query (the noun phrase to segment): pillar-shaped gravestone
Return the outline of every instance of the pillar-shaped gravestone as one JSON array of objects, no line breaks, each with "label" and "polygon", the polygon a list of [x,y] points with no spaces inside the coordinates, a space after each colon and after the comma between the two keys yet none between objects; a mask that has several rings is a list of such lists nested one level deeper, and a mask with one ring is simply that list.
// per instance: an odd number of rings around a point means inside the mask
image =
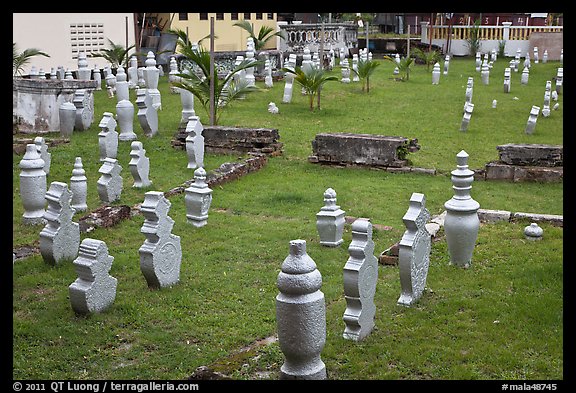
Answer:
[{"label": "pillar-shaped gravestone", "polygon": [[118,133],[115,129],[117,124],[112,113],[108,112],[104,112],[101,120],[99,126],[101,130],[98,135],[99,139],[99,159],[102,163],[107,158],[117,158],[118,142]]},{"label": "pillar-shaped gravestone", "polygon": [[505,68],[504,77],[503,87],[504,89],[504,93],[510,93],[511,83],[511,72],[510,68]]},{"label": "pillar-shaped gravestone", "polygon": [[543,63],[547,63],[548,57],[548,53],[547,49],[545,49],[543,55],[542,61]]},{"label": "pillar-shaped gravestone", "polygon": [[151,99],[151,105],[157,110],[162,110],[161,99],[161,95],[158,89],[159,75],[159,71],[156,67],[156,61],[154,53],[151,51],[149,51],[145,63],[146,66],[144,70],[144,79],[146,83],[146,87],[147,93]]},{"label": "pillar-shaped gravestone", "polygon": [[445,57],[443,72],[443,75],[448,75],[449,68],[450,56],[447,54]]},{"label": "pillar-shaped gravestone", "polygon": [[145,194],[145,198],[140,210],[146,218],[140,231],[147,237],[143,244],[139,249],[141,271],[146,280],[148,287],[157,289],[172,286],[179,282],[180,270],[182,255],[180,237],[171,233],[174,225],[174,221],[168,214],[171,204],[162,192],[154,191],[150,191]]},{"label": "pillar-shaped gravestone", "polygon": [[491,62],[495,62],[497,59],[497,54],[496,49],[492,49],[490,53],[490,60]]},{"label": "pillar-shaped gravestone", "polygon": [[72,71],[70,69],[66,69],[65,74],[65,75],[64,79],[69,80],[73,80],[74,78]]},{"label": "pillar-shaped gravestone", "polygon": [[[255,84],[254,67],[248,67],[244,70],[246,71],[245,78],[247,82],[247,86],[255,86]],[[246,60],[251,62],[255,62],[254,55],[254,51],[253,42],[253,40],[251,45],[250,43],[251,37],[248,37],[248,49],[246,53]]]},{"label": "pillar-shaped gravestone", "polygon": [[474,108],[474,104],[470,103],[469,103],[465,105],[464,112],[460,128],[460,131],[467,131],[470,121],[472,113]]},{"label": "pillar-shaped gravestone", "polygon": [[529,240],[533,240],[537,241],[542,239],[543,233],[543,229],[536,223],[534,222],[524,228],[524,231],[525,239]]},{"label": "pillar-shaped gravestone", "polygon": [[90,99],[90,96],[86,89],[77,89],[74,94],[73,103],[75,105],[76,109],[75,125],[74,128],[81,131],[86,130],[90,127],[94,119],[94,115],[93,100]]},{"label": "pillar-shaped gravestone", "polygon": [[483,62],[481,72],[481,79],[483,84],[485,85],[489,85],[489,73],[490,75],[489,68],[487,62]]},{"label": "pillar-shaped gravestone", "polygon": [[102,77],[100,69],[95,65],[92,71],[92,79],[96,81],[97,83],[96,91],[97,90],[102,90]]},{"label": "pillar-shaped gravestone", "polygon": [[282,263],[280,272],[277,279],[277,285],[279,292],[276,298],[276,315],[279,346],[284,355],[285,360],[280,369],[280,379],[286,379],[315,380],[326,379],[326,367],[320,356],[326,341],[326,314],[325,297],[321,290],[322,282],[322,277],[314,261],[306,252],[306,240],[290,240],[289,254]]},{"label": "pillar-shaped gravestone", "polygon": [[101,201],[105,203],[113,202],[119,199],[121,195],[123,186],[123,179],[120,174],[122,169],[117,160],[112,158],[106,158],[98,172],[102,174],[97,183],[98,193]]},{"label": "pillar-shaped gravestone", "polygon": [[438,62],[434,64],[432,74],[432,83],[433,85],[437,85],[439,84],[440,76],[440,65]]},{"label": "pillar-shaped gravestone", "polygon": [[85,175],[85,169],[84,171],[81,157],[76,157],[70,180],[70,190],[72,194],[71,202],[71,206],[75,211],[75,213],[85,211],[87,210],[87,178]]},{"label": "pillar-shaped gravestone", "polygon": [[316,224],[320,239],[320,244],[324,246],[333,247],[339,246],[343,241],[343,234],[345,219],[345,212],[336,203],[336,191],[329,187],[324,193],[324,205],[316,215],[317,220]]},{"label": "pillar-shaped gravestone", "polygon": [[146,82],[144,78],[144,75],[145,67],[138,67],[137,70],[138,79],[137,84],[137,88],[146,88]]},{"label": "pillar-shaped gravestone", "polygon": [[131,141],[138,138],[133,129],[134,115],[135,108],[133,104],[128,100],[120,100],[116,106],[116,111],[118,123],[120,129],[120,133],[117,138],[121,141]]},{"label": "pillar-shaped gravestone", "polygon": [[56,71],[54,67],[52,67],[50,73],[50,80],[58,80]]},{"label": "pillar-shaped gravestone", "polygon": [[190,117],[192,116],[196,116],[194,108],[194,96],[192,92],[186,89],[178,88],[180,95],[181,102],[182,106],[181,117],[178,129],[179,132],[186,130],[187,125]]},{"label": "pillar-shaped gravestone", "polygon": [[113,303],[116,297],[117,279],[108,274],[115,258],[108,253],[108,248],[105,242],[98,240],[89,238],[85,238],[79,246],[78,256],[74,261],[75,270],[78,277],[69,287],[69,296],[72,308],[75,313],[83,315],[102,312],[109,308]]},{"label": "pillar-shaped gravestone", "polygon": [[536,106],[532,106],[527,123],[526,127],[525,128],[525,133],[530,135],[534,133],[535,128],[537,121],[538,116],[540,111],[540,107]]},{"label": "pillar-shaped gravestone", "polygon": [[352,240],[348,248],[349,258],[345,264],[343,274],[344,292],[347,306],[343,316],[345,327],[343,338],[355,341],[360,341],[370,334],[374,327],[374,320],[376,309],[374,298],[378,275],[378,262],[374,254],[374,243],[372,239],[372,225],[369,219],[357,219],[352,224]]},{"label": "pillar-shaped gravestone", "polygon": [[[242,70],[234,74],[233,78],[235,82],[236,85],[239,85],[245,83],[246,70],[242,68]],[[234,68],[235,68],[240,65],[243,61],[245,56],[239,55],[235,58]]]},{"label": "pillar-shaped gravestone", "polygon": [[185,189],[185,201],[187,222],[196,227],[202,227],[207,224],[208,214],[212,199],[212,189],[209,188],[206,182],[206,171],[201,167],[200,167],[194,171],[194,183]]},{"label": "pillar-shaped gravestone", "polygon": [[426,227],[427,222],[431,216],[425,206],[426,201],[424,194],[418,193],[413,193],[410,199],[409,208],[403,218],[404,225],[406,226],[406,230],[399,244],[399,268],[401,288],[401,294],[397,302],[399,305],[410,306],[419,300],[423,293],[425,287],[429,265],[431,246],[431,236]]},{"label": "pillar-shaped gravestone", "polygon": [[129,88],[134,89],[138,87],[138,61],[136,56],[131,56],[130,59],[129,66],[127,70],[127,74],[128,84]]},{"label": "pillar-shaped gravestone", "polygon": [[122,100],[130,100],[129,93],[129,83],[127,80],[127,75],[123,67],[119,66],[117,69],[116,80],[116,95],[118,102]]},{"label": "pillar-shaped gravestone", "polygon": [[76,120],[76,106],[71,102],[63,102],[59,108],[59,117],[60,133],[61,137],[65,139],[69,139],[72,135],[74,128]]},{"label": "pillar-shaped gravestone", "polygon": [[521,79],[521,84],[526,85],[528,84],[529,76],[529,67],[527,67],[525,66],[522,72]]},{"label": "pillar-shaped gravestone", "polygon": [[475,68],[477,72],[480,72],[481,70],[482,60],[481,56],[481,52],[476,52],[475,59]]},{"label": "pillar-shaped gravestone", "polygon": [[39,136],[34,139],[34,142],[37,147],[38,152],[43,160],[44,160],[44,165],[43,169],[47,176],[48,174],[49,176],[51,161],[51,153],[48,152],[48,146],[45,141],[46,140],[42,137]]},{"label": "pillar-shaped gravestone", "polygon": [[524,68],[529,68],[531,67],[530,54],[531,53],[527,52],[525,58],[523,65],[524,65]]},{"label": "pillar-shaped gravestone", "polygon": [[352,63],[352,82],[359,82],[360,80],[358,73],[358,56],[357,54],[353,54]]},{"label": "pillar-shaped gravestone", "polygon": [[24,224],[31,225],[43,224],[45,221],[43,217],[45,212],[46,201],[45,196],[47,188],[47,177],[44,168],[44,162],[38,152],[37,145],[32,143],[26,145],[26,151],[19,165],[21,171],[19,176],[20,184],[20,195],[24,210],[22,221]]},{"label": "pillar-shaped gravestone", "polygon": [[556,82],[555,89],[557,93],[558,94],[562,93],[561,92],[563,81],[563,67],[559,67],[557,71]]},{"label": "pillar-shaped gravestone", "polygon": [[170,68],[168,79],[170,86],[170,92],[173,93],[179,94],[181,89],[177,87],[172,84],[179,82],[180,82],[180,77],[178,76],[179,72],[178,68],[178,64],[174,56],[171,56],[169,66],[169,70]]},{"label": "pillar-shaped gravestone", "polygon": [[265,84],[266,88],[271,88],[273,87],[272,70],[271,64],[269,59],[266,59],[265,62]]},{"label": "pillar-shaped gravestone", "polygon": [[108,93],[108,97],[111,98],[115,96],[116,88],[116,77],[108,67],[108,72],[105,77],[106,88]]},{"label": "pillar-shaped gravestone", "polygon": [[137,98],[136,103],[139,109],[137,115],[145,136],[152,137],[158,133],[158,116],[157,109],[153,106],[151,97],[147,89],[137,89]]},{"label": "pillar-shaped gravestone", "polygon": [[451,172],[451,178],[453,185],[454,196],[444,204],[446,211],[444,226],[451,264],[461,267],[466,268],[470,267],[473,253],[479,229],[480,223],[478,215],[479,203],[470,196],[471,185],[474,179],[474,172],[468,168],[468,161],[469,155],[463,150],[457,154],[457,169]]},{"label": "pillar-shaped gravestone", "polygon": [[537,64],[539,63],[539,56],[538,47],[536,46],[534,46],[533,51],[534,63]]},{"label": "pillar-shaped gravestone", "polygon": [[204,136],[202,135],[203,127],[198,116],[190,116],[186,128],[187,135],[185,140],[186,144],[186,149],[188,160],[187,168],[192,169],[204,166]]},{"label": "pillar-shaped gravestone", "polygon": [[78,53],[78,70],[77,72],[78,76],[78,80],[90,80],[91,78],[91,71],[88,67],[88,63],[87,59],[86,52],[82,51]]},{"label": "pillar-shaped gravestone", "polygon": [[551,92],[550,90],[546,90],[544,96],[544,103],[542,109],[542,115],[545,117],[549,117],[550,115],[550,108],[551,96]]},{"label": "pillar-shaped gravestone", "polygon": [[50,187],[45,196],[48,206],[45,212],[44,217],[47,223],[40,233],[39,248],[44,261],[51,265],[57,265],[64,261],[73,261],[77,256],[80,243],[80,231],[79,224],[72,221],[74,210],[71,206],[71,202],[72,194],[66,183],[56,181],[51,183]]},{"label": "pillar-shaped gravestone", "polygon": [[466,85],[465,96],[465,105],[464,110],[465,108],[467,103],[472,103],[473,91],[473,77],[468,77],[467,86]]},{"label": "pillar-shaped gravestone", "polygon": [[131,144],[131,150],[130,155],[131,159],[129,163],[129,168],[134,180],[133,187],[137,188],[148,187],[153,183],[149,179],[149,167],[150,169],[149,158],[145,156],[146,152],[141,141],[133,141]]},{"label": "pillar-shaped gravestone", "polygon": [[[293,88],[294,74],[290,73],[291,72],[286,72],[284,77],[285,81],[285,85],[283,95],[283,103],[290,103],[292,98]],[[290,54],[286,67],[294,72],[296,63],[296,58],[295,54]]]},{"label": "pillar-shaped gravestone", "polygon": [[341,82],[344,83],[350,83],[351,81],[350,77],[351,71],[349,65],[348,59],[344,57],[344,61],[343,59],[340,64],[341,68],[341,75],[342,73]]}]

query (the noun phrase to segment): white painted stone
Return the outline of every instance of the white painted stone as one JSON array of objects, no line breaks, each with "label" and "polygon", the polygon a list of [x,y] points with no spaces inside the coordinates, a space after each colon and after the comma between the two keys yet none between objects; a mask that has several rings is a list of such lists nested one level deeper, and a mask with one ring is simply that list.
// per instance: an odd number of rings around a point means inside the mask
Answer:
[{"label": "white painted stone", "polygon": [[449,70],[450,56],[447,54],[445,57],[443,72],[443,75],[448,75]]},{"label": "white painted stone", "polygon": [[535,240],[533,241],[541,240],[543,235],[543,229],[535,222],[534,222],[524,228],[524,234],[526,239],[529,240]]},{"label": "white painted stone", "polygon": [[489,77],[490,73],[489,68],[487,62],[483,62],[481,70],[481,79],[483,84],[485,85],[489,85]]},{"label": "white painted stone", "polygon": [[26,145],[26,151],[22,159],[19,164],[20,172],[19,178],[20,182],[20,197],[23,205],[24,211],[22,218],[23,224],[30,225],[45,224],[44,216],[46,203],[45,195],[47,188],[47,177],[44,168],[44,162],[38,152],[36,144],[32,143]]},{"label": "white painted stone", "polygon": [[190,117],[196,115],[194,107],[194,96],[192,92],[186,89],[178,88],[180,96],[182,108],[180,121],[178,129],[184,130],[186,127]]},{"label": "white painted stone", "polygon": [[117,138],[121,141],[131,141],[137,139],[137,135],[134,131],[134,115],[135,109],[133,103],[126,99],[123,99],[118,102],[116,106],[116,114],[118,125],[120,129],[120,133]]},{"label": "white painted stone", "polygon": [[64,261],[71,261],[77,256],[80,243],[80,233],[79,224],[72,221],[75,210],[71,205],[72,194],[66,183],[53,181],[45,195],[48,205],[43,217],[47,223],[40,233],[39,248],[44,261],[51,265],[57,265]]},{"label": "white painted stone", "polygon": [[145,63],[146,66],[143,73],[144,78],[146,85],[146,91],[151,100],[151,106],[155,108],[157,111],[162,109],[161,96],[160,92],[158,89],[159,75],[159,71],[156,66],[156,61],[154,53],[151,51],[149,51]]},{"label": "white painted stone", "polygon": [[529,78],[529,67],[527,67],[525,66],[522,72],[521,79],[521,84],[526,85],[528,84]]},{"label": "white painted stone", "polygon": [[344,293],[347,306],[343,316],[345,327],[343,338],[355,341],[362,340],[371,333],[375,325],[374,320],[376,309],[374,301],[378,275],[378,262],[374,254],[374,243],[372,239],[372,225],[369,219],[355,219],[352,225],[352,240],[348,248],[349,258],[344,267],[343,275]]},{"label": "white painted stone", "polygon": [[84,314],[99,313],[104,311],[112,305],[116,297],[117,279],[109,275],[110,270],[115,257],[108,254],[108,248],[105,242],[98,240],[89,238],[85,238],[80,245],[78,256],[74,261],[75,270],[78,277],[69,287],[69,296],[72,308],[76,314]]},{"label": "white painted stone", "polygon": [[273,114],[277,114],[279,113],[279,109],[274,102],[270,102],[268,105],[268,112],[272,113]]},{"label": "white painted stone", "polygon": [[[293,90],[294,74],[290,73],[291,72],[286,72],[284,77],[285,81],[285,84],[283,96],[283,103],[290,103],[292,98]],[[295,71],[296,61],[296,54],[290,54],[285,68]]]},{"label": "white painted stone", "polygon": [[132,89],[138,88],[138,61],[136,56],[132,56],[130,57],[129,66],[127,72],[129,88]]},{"label": "white painted stone", "polygon": [[525,128],[525,133],[530,135],[534,133],[535,128],[538,116],[540,111],[540,107],[536,106],[532,106],[527,123],[526,127]]},{"label": "white painted stone", "polygon": [[460,131],[467,131],[470,121],[472,113],[474,108],[474,104],[470,103],[469,103],[465,105],[465,107],[464,112],[460,128]]},{"label": "white painted stone", "polygon": [[94,112],[93,99],[91,99],[91,95],[84,89],[77,89],[74,93],[73,103],[76,108],[76,113],[74,129],[82,131],[89,129],[94,119]]},{"label": "white painted stone", "polygon": [[75,211],[75,213],[82,212],[87,210],[87,178],[85,175],[85,169],[84,171],[81,157],[76,157],[70,180],[70,190],[72,194],[71,202],[71,206]]},{"label": "white painted stone", "polygon": [[149,158],[145,156],[146,152],[141,141],[133,141],[131,144],[131,150],[130,155],[131,159],[129,163],[129,168],[131,173],[134,180],[133,187],[138,188],[149,187],[152,183],[149,179],[149,171],[150,167]]},{"label": "white painted stone", "polygon": [[348,59],[344,58],[340,63],[342,76],[341,78],[341,82],[344,83],[349,83],[351,82],[350,77],[351,71],[349,65]]},{"label": "white painted stone", "polygon": [[47,176],[48,174],[49,176],[51,161],[51,153],[48,152],[48,146],[45,141],[44,137],[37,136],[34,140],[35,145],[37,146],[38,152],[43,160],[44,160],[44,165],[43,169]]},{"label": "white painted stone", "polygon": [[431,236],[426,227],[427,222],[431,216],[425,206],[426,200],[424,194],[418,193],[413,193],[410,199],[409,208],[403,218],[406,230],[399,244],[399,268],[401,288],[401,294],[397,302],[399,305],[410,306],[417,302],[422,296],[426,283],[430,260],[431,242]]},{"label": "white painted stone", "polygon": [[130,100],[129,93],[129,83],[127,80],[127,75],[123,67],[119,66],[117,69],[116,78],[116,93],[117,101],[119,102],[123,100]]},{"label": "white painted stone", "polygon": [[185,139],[185,144],[188,160],[187,169],[194,169],[198,167],[204,167],[204,152],[205,148],[204,143],[204,137],[202,134],[204,128],[198,116],[190,116],[186,128],[187,135]]},{"label": "white painted stone", "polygon": [[279,292],[276,298],[276,314],[278,342],[285,359],[280,368],[280,379],[319,380],[326,379],[326,367],[321,358],[321,353],[326,341],[326,309],[324,293],[321,291],[322,277],[314,261],[306,252],[306,241],[299,239],[290,241],[289,254],[283,262],[277,280],[277,285]]},{"label": "white painted stone", "polygon": [[212,189],[209,188],[206,182],[206,171],[201,166],[194,171],[194,177],[195,181],[189,187],[185,189],[185,200],[187,223],[191,224],[195,227],[202,227],[207,224],[208,214],[212,199]]},{"label": "white painted stone", "polygon": [[102,77],[100,69],[95,65],[92,71],[92,79],[96,81],[97,83],[96,91],[97,90],[99,91],[102,90]]},{"label": "white painted stone", "polygon": [[107,158],[117,158],[118,142],[119,137],[118,133],[115,129],[117,124],[112,113],[108,112],[104,112],[101,120],[99,126],[101,130],[98,135],[99,139],[99,159],[102,163]]},{"label": "white painted stone", "polygon": [[63,102],[59,108],[59,115],[60,133],[61,137],[65,139],[69,139],[72,135],[74,128],[76,120],[76,106],[71,102]]},{"label": "white painted stone", "polygon": [[137,98],[136,103],[139,109],[137,115],[145,136],[152,137],[158,133],[158,116],[157,109],[154,107],[152,99],[149,93],[149,89],[137,89]]},{"label": "white painted stone", "polygon": [[102,174],[97,183],[98,193],[101,201],[105,203],[109,203],[119,200],[121,195],[123,186],[123,180],[120,173],[122,169],[117,160],[112,158],[106,158],[98,172]]},{"label": "white painted stone", "polygon": [[171,204],[162,192],[154,191],[150,191],[145,194],[145,198],[141,207],[141,211],[145,218],[141,231],[147,238],[139,249],[141,271],[145,277],[148,287],[153,288],[161,288],[173,286],[179,282],[182,253],[180,237],[171,233],[174,225],[174,221],[168,214]]},{"label": "white painted stone", "polygon": [[511,69],[509,68],[505,68],[504,75],[504,80],[503,85],[504,89],[504,93],[510,93],[511,85],[511,78],[510,80],[511,73]]},{"label": "white painted stone", "polygon": [[336,191],[329,187],[324,193],[324,205],[316,215],[316,225],[319,235],[321,245],[331,247],[338,247],[343,241],[343,233],[345,221],[345,211],[339,208],[341,206],[336,205],[337,199]]},{"label": "white painted stone", "polygon": [[434,64],[432,74],[432,84],[434,85],[438,85],[440,80],[440,65],[438,62]]}]

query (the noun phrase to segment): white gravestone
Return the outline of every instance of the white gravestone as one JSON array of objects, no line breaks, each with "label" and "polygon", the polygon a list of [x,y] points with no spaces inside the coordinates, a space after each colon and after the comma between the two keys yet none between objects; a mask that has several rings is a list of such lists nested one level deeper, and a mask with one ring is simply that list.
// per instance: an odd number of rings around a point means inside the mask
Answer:
[{"label": "white gravestone", "polygon": [[290,241],[289,255],[284,259],[277,280],[277,287],[279,291],[276,297],[276,315],[278,342],[285,359],[280,368],[280,379],[303,380],[322,380],[327,378],[325,365],[321,358],[321,353],[326,341],[326,307],[324,294],[321,290],[322,282],[322,277],[314,261],[306,252],[306,241],[299,239]]},{"label": "white gravestone", "polygon": [[204,166],[204,137],[202,134],[204,128],[198,116],[190,116],[186,128],[186,133],[185,144],[188,160],[187,169],[193,169]]},{"label": "white gravestone", "polygon": [[378,275],[378,262],[374,254],[374,243],[372,239],[372,225],[369,219],[358,218],[352,224],[352,240],[348,248],[349,258],[344,267],[343,275],[344,293],[347,306],[343,316],[345,327],[342,337],[355,341],[362,340],[373,331],[376,308],[374,301]]},{"label": "white gravestone", "polygon": [[344,58],[341,62],[340,64],[341,68],[341,75],[342,73],[341,82],[344,83],[349,83],[351,82],[350,77],[351,69],[350,71],[349,63],[347,58]]},{"label": "white gravestone", "polygon": [[536,223],[534,222],[524,228],[524,231],[525,239],[530,240],[537,241],[542,239],[543,233],[543,229]]},{"label": "white gravestone", "polygon": [[538,47],[535,46],[533,49],[533,51],[534,63],[537,64],[539,63],[539,56]]},{"label": "white gravestone", "polygon": [[154,191],[150,191],[145,194],[145,198],[140,210],[146,219],[141,228],[141,233],[145,235],[146,239],[143,244],[139,249],[140,261],[140,269],[146,280],[148,287],[153,288],[161,288],[173,286],[179,282],[182,253],[180,237],[171,233],[174,225],[174,221],[168,214],[171,204],[162,192]]},{"label": "white gravestone", "polygon": [[87,178],[85,175],[85,169],[84,171],[81,157],[75,157],[75,161],[72,172],[72,175],[70,179],[70,190],[72,194],[71,202],[71,206],[75,211],[75,213],[85,211],[87,210]]},{"label": "white gravestone", "polygon": [[207,223],[209,209],[212,201],[212,189],[209,188],[206,182],[206,171],[201,166],[194,171],[194,181],[190,186],[185,189],[185,200],[187,223],[191,224],[195,227],[204,227]]},{"label": "white gravestone", "polygon": [[274,102],[270,102],[268,105],[268,112],[272,113],[273,114],[277,114],[279,113],[279,109]]},{"label": "white gravestone", "polygon": [[169,70],[170,68],[168,79],[170,86],[170,92],[175,94],[179,94],[181,89],[177,87],[172,84],[181,82],[181,77],[178,76],[179,73],[177,61],[174,56],[171,56],[169,66]]},{"label": "white gravestone", "polygon": [[272,70],[271,64],[269,59],[266,59],[265,62],[265,84],[266,88],[271,88],[273,87]]},{"label": "white gravestone", "polygon": [[98,172],[102,174],[97,183],[97,189],[101,201],[105,203],[110,203],[119,200],[122,192],[123,184],[123,179],[120,174],[122,169],[117,160],[112,158],[106,158]]},{"label": "white gravestone", "polygon": [[473,253],[479,229],[480,223],[477,211],[481,205],[470,196],[471,184],[474,179],[474,172],[468,168],[468,161],[469,155],[463,150],[457,154],[457,169],[451,172],[451,178],[453,185],[454,196],[444,204],[446,211],[446,215],[444,223],[444,227],[448,249],[450,256],[450,264],[465,268],[470,267]]},{"label": "white gravestone", "polygon": [[559,67],[557,71],[555,89],[557,93],[558,94],[562,93],[561,92],[563,81],[563,67]]},{"label": "white gravestone", "polygon": [[91,93],[87,93],[86,89],[77,89],[74,94],[73,103],[75,105],[76,109],[75,125],[74,128],[81,131],[89,129],[94,119],[94,111],[93,102],[90,98]]},{"label": "white gravestone", "polygon": [[99,139],[99,159],[102,163],[107,158],[117,158],[118,142],[118,133],[115,129],[117,124],[112,113],[108,112],[104,112],[101,120],[99,126],[101,130],[98,135]]},{"label": "white gravestone", "polygon": [[162,110],[161,99],[161,95],[158,89],[159,75],[159,71],[156,66],[156,61],[154,53],[151,51],[149,51],[145,63],[146,66],[143,73],[144,78],[146,85],[147,94],[151,97],[151,105],[157,110]]},{"label": "white gravestone", "polygon": [[440,64],[437,62],[436,62],[433,67],[432,76],[432,84],[434,85],[438,85],[440,80]]},{"label": "white gravestone", "polygon": [[38,152],[36,144],[32,143],[26,145],[26,151],[22,159],[19,164],[20,170],[19,181],[20,179],[20,197],[23,205],[24,211],[22,218],[23,224],[30,225],[36,225],[45,223],[44,217],[46,202],[45,196],[47,188],[47,176],[44,170],[44,162]]},{"label": "white gravestone", "polygon": [[59,107],[59,116],[60,134],[63,139],[68,139],[72,136],[76,120],[76,106],[71,102],[63,102]]},{"label": "white gravestone", "polygon": [[353,74],[352,78],[352,82],[359,82],[360,80],[358,73],[358,60],[359,58],[357,54],[353,54],[352,63],[352,74]]},{"label": "white gravestone", "polygon": [[78,53],[78,71],[77,69],[78,80],[91,80],[91,71],[88,67],[88,63],[86,53],[85,51],[82,51]]},{"label": "white gravestone", "polygon": [[540,107],[536,106],[532,106],[527,123],[526,127],[525,128],[525,133],[530,135],[534,133],[535,128],[538,116],[540,111]]},{"label": "white gravestone", "polygon": [[134,89],[138,87],[138,61],[136,56],[130,56],[129,66],[127,70],[127,74],[129,87],[130,89]]},{"label": "white gravestone", "polygon": [[343,241],[343,233],[345,221],[345,211],[339,208],[341,207],[336,204],[337,200],[336,191],[329,187],[324,193],[324,205],[316,215],[316,224],[320,239],[320,244],[324,246],[333,247],[339,246]]},{"label": "white gravestone", "polygon": [[485,85],[489,85],[489,77],[490,73],[489,68],[487,62],[483,62],[481,72],[481,79],[483,84]]},{"label": "white gravestone", "polygon": [[43,261],[51,265],[57,265],[64,261],[73,261],[77,256],[80,243],[80,231],[79,224],[72,221],[74,210],[71,206],[71,202],[72,194],[66,183],[54,181],[51,185],[45,196],[48,204],[44,217],[47,223],[40,233],[39,246]]},{"label": "white gravestone", "polygon": [[[285,79],[285,84],[283,96],[283,103],[290,103],[293,95],[294,74],[290,73],[291,72],[286,72],[284,77]],[[296,54],[290,54],[285,68],[295,71],[296,61]]]},{"label": "white gravestone", "polygon": [[465,105],[464,112],[460,128],[460,131],[467,131],[470,121],[472,113],[474,108],[474,104],[470,103],[469,103]]},{"label": "white gravestone", "polygon": [[131,146],[129,168],[131,173],[134,180],[133,187],[138,188],[149,187],[152,183],[149,179],[149,172],[150,166],[149,159],[146,155],[146,151],[143,147],[142,142],[138,141],[132,141]]},{"label": "white gravestone", "polygon": [[447,54],[445,57],[443,72],[443,75],[448,75],[449,70],[450,56]]},{"label": "white gravestone", "polygon": [[481,52],[476,52],[475,61],[475,68],[477,72],[480,72],[481,70],[482,60],[481,56]]},{"label": "white gravestone", "polygon": [[37,147],[39,153],[41,157],[44,161],[44,167],[43,169],[47,176],[48,174],[49,176],[51,161],[51,153],[48,152],[48,146],[45,141],[46,140],[42,137],[38,136],[39,137],[35,137],[34,142]]},{"label": "white gravestone", "polygon": [[548,53],[547,49],[545,49],[543,54],[542,63],[547,63],[548,57]]},{"label": "white gravestone", "polygon": [[116,116],[120,132],[117,138],[121,141],[131,141],[138,138],[134,130],[134,115],[135,109],[133,104],[128,100],[123,99],[119,101],[116,106]]},{"label": "white gravestone", "polygon": [[192,92],[186,89],[178,88],[180,95],[181,103],[182,107],[181,116],[180,122],[178,127],[178,131],[185,130],[190,117],[192,116],[196,116],[194,106],[194,96]]},{"label": "white gravestone", "polygon": [[521,79],[521,84],[523,85],[527,85],[529,80],[529,67],[527,67],[525,66],[522,72]]},{"label": "white gravestone", "polygon": [[139,122],[143,130],[145,136],[152,137],[158,133],[158,116],[157,109],[153,106],[152,99],[148,92],[148,89],[137,89],[137,98],[136,103],[139,109],[137,115]]},{"label": "white gravestone", "polygon": [[429,266],[431,246],[431,234],[426,230],[426,225],[430,217],[429,213],[425,206],[426,200],[424,194],[418,193],[413,193],[410,199],[409,208],[403,218],[404,225],[406,226],[406,230],[399,244],[399,263],[398,261],[401,287],[401,294],[397,302],[400,305],[411,306],[421,298],[425,287]]},{"label": "white gravestone", "polygon": [[119,66],[117,69],[116,80],[116,93],[117,101],[126,100],[130,100],[129,93],[129,83],[127,80],[127,75],[123,67]]},{"label": "white gravestone", "polygon": [[115,258],[108,253],[108,248],[105,242],[98,240],[89,238],[85,238],[80,245],[78,256],[74,261],[75,270],[78,277],[69,287],[69,296],[72,308],[75,313],[84,315],[103,312],[112,305],[116,297],[117,279],[108,274]]},{"label": "white gravestone", "polygon": [[102,89],[102,77],[100,69],[95,65],[92,71],[92,79],[96,81],[97,83],[97,85],[96,90],[101,91]]},{"label": "white gravestone", "polygon": [[510,93],[511,83],[511,72],[510,68],[505,68],[504,75],[504,80],[503,85],[504,93]]},{"label": "white gravestone", "polygon": [[466,85],[465,96],[465,100],[464,111],[465,109],[467,104],[472,103],[473,91],[473,77],[468,77],[467,86]]},{"label": "white gravestone", "polygon": [[[246,58],[250,63],[255,62],[254,55],[254,43],[252,37],[248,37],[247,42],[247,47]],[[255,80],[254,71],[255,67],[252,66],[245,69],[245,79],[247,83],[247,86],[251,87],[255,86]]]}]

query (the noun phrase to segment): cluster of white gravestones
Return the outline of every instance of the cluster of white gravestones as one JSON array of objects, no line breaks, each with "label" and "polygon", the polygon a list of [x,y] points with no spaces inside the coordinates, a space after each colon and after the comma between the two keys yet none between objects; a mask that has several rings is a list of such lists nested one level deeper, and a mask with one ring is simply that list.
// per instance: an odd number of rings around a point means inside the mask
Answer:
[{"label": "cluster of white gravestones", "polygon": [[[280,369],[280,379],[325,379],[327,374],[325,365],[320,356],[326,341],[326,315],[324,295],[321,290],[322,276],[315,262],[306,252],[306,240],[298,239],[290,241],[289,254],[282,263],[277,279],[276,314],[279,346],[286,358]],[[374,243],[372,239],[372,224],[369,218],[358,218],[352,224],[352,240],[348,248],[349,257],[343,269],[343,282],[346,307],[343,318],[345,324],[343,338],[355,341],[361,341],[370,334],[375,325],[376,306],[374,300],[378,275],[378,263],[374,253]],[[430,215],[425,206],[426,199],[423,193],[412,193],[409,203],[409,207],[403,218],[406,230],[399,244],[399,271],[401,292],[396,304],[410,307],[420,300],[424,292],[430,262],[431,236],[426,227]],[[468,168],[468,155],[464,150],[457,154],[457,168],[452,173],[454,196],[444,204],[446,210],[445,229],[451,265],[469,269],[480,225],[478,214],[479,204],[469,195],[474,172]],[[317,226],[321,246],[338,247],[343,243],[344,212],[336,203],[336,192],[330,187],[324,194],[324,206],[317,215]]]}]

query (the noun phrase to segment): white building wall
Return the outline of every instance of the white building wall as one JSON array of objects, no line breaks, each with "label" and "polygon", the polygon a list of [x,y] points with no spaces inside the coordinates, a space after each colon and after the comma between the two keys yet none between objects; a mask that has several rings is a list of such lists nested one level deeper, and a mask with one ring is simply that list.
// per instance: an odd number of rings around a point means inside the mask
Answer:
[{"label": "white building wall", "polygon": [[[73,48],[84,49],[88,55],[89,51],[97,52],[102,49],[109,49],[108,38],[116,44],[125,46],[128,37],[128,46],[135,44],[134,21],[133,13],[13,13],[13,40],[19,53],[29,48],[35,48],[47,53],[51,57],[34,56],[24,68],[24,75],[28,74],[32,65],[38,70],[42,69],[49,74],[51,67],[62,66],[66,69],[77,70],[78,66]],[[91,70],[95,65],[99,68],[103,68],[109,64],[104,58],[96,57],[88,57],[88,66]],[[74,41],[78,46],[73,47]]]}]

